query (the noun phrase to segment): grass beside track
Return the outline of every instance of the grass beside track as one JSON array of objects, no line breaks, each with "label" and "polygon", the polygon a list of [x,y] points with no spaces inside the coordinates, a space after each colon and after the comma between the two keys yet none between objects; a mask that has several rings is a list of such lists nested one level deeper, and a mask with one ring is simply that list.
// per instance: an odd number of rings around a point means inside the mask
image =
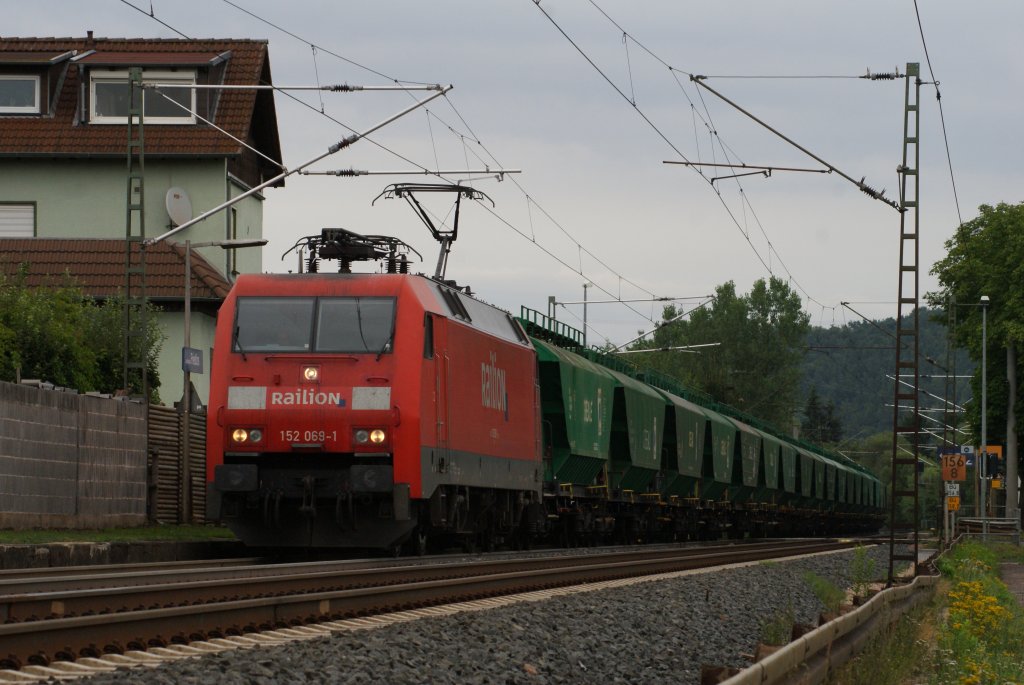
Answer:
[{"label": "grass beside track", "polygon": [[1009,545],[986,544],[967,539],[938,561],[943,577],[932,600],[902,618],[891,630],[877,636],[863,652],[827,680],[834,685],[951,685],[1024,684],[1024,661],[1021,657],[1020,645],[1024,644],[1024,608],[1019,605],[998,576],[999,562],[1004,561],[1024,563],[1024,549]]},{"label": "grass beside track", "polygon": [[151,526],[124,528],[112,528],[93,530],[0,530],[0,544],[40,544],[70,542],[133,542],[166,541],[182,542],[197,541],[235,540],[234,535],[226,528],[219,526],[197,525],[157,525]]}]

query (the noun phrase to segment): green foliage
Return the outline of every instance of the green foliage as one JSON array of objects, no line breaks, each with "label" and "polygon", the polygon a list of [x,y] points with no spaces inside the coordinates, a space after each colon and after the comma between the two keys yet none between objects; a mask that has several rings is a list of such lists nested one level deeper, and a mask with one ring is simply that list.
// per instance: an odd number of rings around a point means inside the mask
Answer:
[{"label": "green foliage", "polygon": [[826,579],[810,571],[805,571],[802,576],[804,580],[828,613],[838,613],[840,606],[845,598],[845,592]]},{"label": "green foliage", "polygon": [[716,399],[785,429],[790,425],[797,408],[800,378],[800,365],[810,317],[802,311],[800,298],[783,280],[773,277],[768,281],[758,280],[748,295],[738,295],[731,281],[717,287],[714,302],[691,313],[688,319],[671,321],[681,313],[672,306],[666,307],[663,317],[666,322],[656,332],[652,340],[639,342],[633,349],[660,348],[718,342],[719,346],[700,349],[701,354],[674,353],[645,355],[640,364],[677,378],[692,389],[707,393]]},{"label": "green foliage", "polygon": [[926,633],[931,608],[919,605],[903,616],[894,624],[883,623],[882,628],[871,638],[863,651],[830,675],[826,682],[830,685],[905,685],[909,683],[925,683],[930,681],[919,677],[923,670],[929,669],[929,646],[927,641],[919,638],[922,632]]},{"label": "green foliage", "polygon": [[812,385],[804,411],[804,417],[801,427],[801,437],[819,444],[836,444],[842,439],[842,423],[836,411],[836,406],[833,400],[829,399],[823,407],[815,389]]},{"label": "green foliage", "polygon": [[[860,439],[843,441],[840,451],[868,469],[877,476],[886,488],[890,488],[892,476],[892,435],[891,430]],[[919,516],[923,527],[935,527],[942,524],[937,512],[942,502],[941,471],[933,462],[923,462],[923,469],[919,474]],[[908,497],[901,497],[897,503],[898,509],[895,516],[898,521],[907,521],[912,519],[912,500]],[[898,489],[908,490],[913,487],[913,471],[905,467],[898,470]],[[962,494],[965,498],[964,503],[973,498],[973,494],[968,487]],[[902,450],[910,450],[902,436],[900,440],[901,454],[907,454]]]},{"label": "green foliage", "polygon": [[[1019,286],[1024,280],[1024,203],[1013,205],[1001,203],[996,206],[982,205],[976,218],[961,225],[946,243],[947,255],[933,266],[932,273],[938,277],[942,290],[928,294],[929,301],[935,306],[948,307],[950,302],[957,303],[955,335],[957,343],[969,351],[973,360],[981,362],[982,307],[977,306],[983,294],[991,299],[986,314],[986,335],[988,346],[988,436],[990,443],[1005,442],[1006,412],[1008,389],[1006,377],[1006,348],[1012,343],[1019,350],[1024,342],[1024,290]],[[980,417],[977,403],[968,404],[967,417],[976,434],[980,434]],[[1024,383],[1020,383],[1018,367],[1017,406],[1024,406]],[[1024,432],[1024,412],[1019,412],[1016,418],[1017,434]],[[980,373],[976,373],[972,383],[976,397],[980,395]]]},{"label": "green foliage", "polygon": [[990,683],[1019,682],[1024,675],[1024,663],[1020,659],[1020,645],[1024,643],[1024,612],[997,574],[999,555],[992,547],[970,540],[957,544],[950,554],[939,560],[939,568],[949,579],[951,587],[946,598],[947,608],[937,636],[940,658],[935,665],[938,682],[969,683]]},{"label": "green foliage", "polygon": [[[69,276],[39,288],[28,288],[23,274],[14,278],[0,277],[0,379],[14,381],[19,373],[22,378],[36,378],[83,391],[116,392],[123,384],[123,348],[122,299],[112,298],[99,303],[85,296]],[[159,386],[156,363],[162,341],[153,307],[148,326],[150,384],[153,389]]]},{"label": "green foliage", "polygon": [[875,560],[868,554],[868,549],[862,545],[858,545],[854,550],[854,555],[851,561],[851,567],[852,589],[855,595],[862,598],[866,597],[869,589],[870,584],[876,580],[875,567]]},{"label": "green foliage", "polygon": [[786,610],[775,614],[770,618],[762,623],[760,630],[760,640],[763,644],[770,645],[784,645],[788,643],[792,634],[792,630],[795,622],[795,613],[793,607],[789,605]]},{"label": "green foliage", "polygon": [[[895,317],[873,322],[856,321],[833,327],[812,327],[807,337],[808,352],[802,362],[801,395],[809,400],[813,389],[823,412],[829,402],[833,403],[835,416],[842,417],[841,436],[858,437],[891,430],[893,418],[891,405],[893,401],[893,381],[886,377],[893,374],[895,362],[894,341],[886,332],[895,333]],[[944,314],[922,308],[920,315],[920,337],[921,373],[925,376],[921,380],[921,388],[940,397],[945,395],[943,371],[925,361],[927,356],[943,366],[947,365],[947,337]],[[954,364],[957,374],[970,374],[973,367],[965,350],[958,350]],[[965,387],[959,387],[957,404],[962,404],[971,392]]]}]

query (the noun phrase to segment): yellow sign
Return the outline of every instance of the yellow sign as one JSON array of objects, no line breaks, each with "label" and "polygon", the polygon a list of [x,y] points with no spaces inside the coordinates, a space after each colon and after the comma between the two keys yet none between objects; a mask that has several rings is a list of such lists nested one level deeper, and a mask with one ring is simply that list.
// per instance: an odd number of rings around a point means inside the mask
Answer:
[{"label": "yellow sign", "polygon": [[1002,482],[999,478],[994,478],[992,481],[992,489],[1002,489],[1003,487]]},{"label": "yellow sign", "polygon": [[961,481],[966,479],[966,461],[963,454],[956,453],[954,454],[946,454],[942,455],[942,479],[945,481]]},{"label": "yellow sign", "polygon": [[947,497],[947,511],[958,511],[960,507],[960,497]]}]

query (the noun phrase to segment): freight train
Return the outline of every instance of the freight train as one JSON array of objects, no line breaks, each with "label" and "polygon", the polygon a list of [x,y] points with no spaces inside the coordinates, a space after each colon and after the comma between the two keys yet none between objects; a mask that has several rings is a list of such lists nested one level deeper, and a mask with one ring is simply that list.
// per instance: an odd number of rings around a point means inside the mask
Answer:
[{"label": "freight train", "polygon": [[[240,275],[219,311],[212,364],[207,439],[208,512],[248,544],[261,547],[370,548],[417,553],[454,544],[470,549],[548,541],[563,545],[754,536],[831,534],[876,531],[883,522],[885,491],[876,476],[846,458],[821,451],[681,387],[672,379],[644,372],[613,357],[583,347],[580,332],[527,308],[517,318],[442,278],[410,274],[403,242],[380,236],[362,236],[340,229],[326,229],[307,242],[312,273]],[[351,261],[381,259],[380,273],[351,273]],[[339,258],[342,273],[320,273],[317,259]]]}]

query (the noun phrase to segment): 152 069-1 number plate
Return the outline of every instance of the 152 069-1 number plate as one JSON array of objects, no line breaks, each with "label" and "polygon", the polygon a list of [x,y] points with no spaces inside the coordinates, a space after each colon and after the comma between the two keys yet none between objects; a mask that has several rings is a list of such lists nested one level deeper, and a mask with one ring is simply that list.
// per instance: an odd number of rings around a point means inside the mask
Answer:
[{"label": "152 069-1 number plate", "polygon": [[292,443],[324,443],[337,441],[337,431],[311,430],[289,430],[285,429],[280,431],[280,438],[283,442]]}]

